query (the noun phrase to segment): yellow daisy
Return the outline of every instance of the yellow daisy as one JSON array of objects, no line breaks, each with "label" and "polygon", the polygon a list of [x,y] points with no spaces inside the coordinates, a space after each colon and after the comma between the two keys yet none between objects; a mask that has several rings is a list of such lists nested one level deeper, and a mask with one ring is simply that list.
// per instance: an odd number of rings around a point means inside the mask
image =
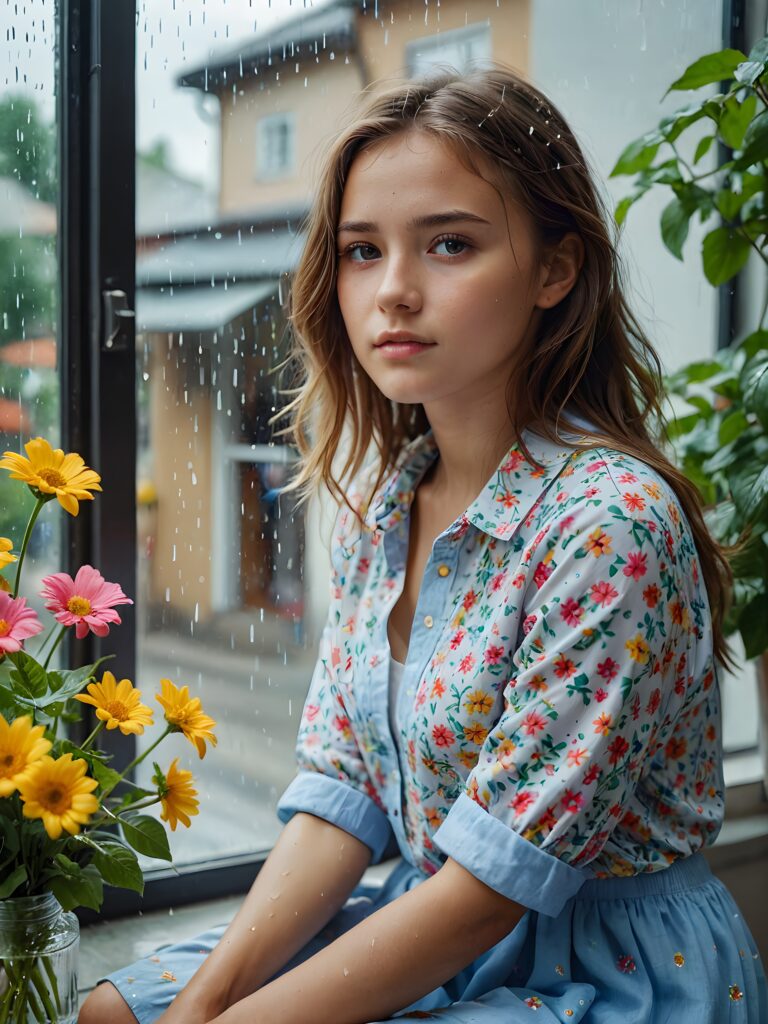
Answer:
[{"label": "yellow daisy", "polygon": [[193,787],[193,777],[190,771],[177,768],[178,758],[175,758],[165,776],[155,764],[156,772],[152,781],[157,785],[162,807],[161,819],[169,823],[171,830],[174,832],[179,821],[186,827],[191,826],[190,817],[199,814],[199,802],[196,798],[198,794]]},{"label": "yellow daisy", "polygon": [[0,571],[8,565],[18,560],[16,555],[11,554],[13,544],[11,540],[0,536]]},{"label": "yellow daisy", "polygon": [[55,760],[46,755],[29,768],[20,781],[19,790],[23,805],[23,813],[26,818],[41,819],[49,837],[54,840],[60,838],[63,829],[74,836],[80,831],[80,826],[87,823],[90,817],[99,808],[99,802],[92,792],[97,786],[97,780],[86,776],[88,765],[84,759],[73,760],[70,752]]},{"label": "yellow daisy", "polygon": [[55,449],[41,436],[24,445],[28,458],[7,450],[0,462],[0,467],[11,471],[11,478],[25,481],[36,496],[50,498],[56,497],[64,510],[76,517],[79,511],[79,500],[93,500],[93,495],[90,491],[102,491],[99,483],[101,478],[96,472],[86,466],[80,455],[75,453],[65,453],[60,449]]},{"label": "yellow daisy", "polygon": [[8,797],[17,789],[23,773],[51,749],[52,743],[44,738],[44,725],[32,726],[32,716],[27,715],[17,718],[10,724],[0,714],[0,797]]},{"label": "yellow daisy", "polygon": [[96,717],[105,722],[108,730],[119,728],[123,734],[143,734],[145,726],[153,724],[153,713],[150,707],[140,703],[141,691],[135,688],[129,679],[122,679],[118,684],[112,672],[105,671],[101,683],[91,683],[86,688],[89,695],[79,694],[75,698],[83,703],[94,706]]},{"label": "yellow daisy", "polygon": [[183,733],[188,740],[196,746],[201,760],[206,752],[206,741],[215,746],[218,740],[210,729],[217,723],[204,713],[199,698],[190,698],[188,685],[178,688],[168,679],[161,679],[162,694],[155,697],[164,709],[166,720],[175,730]]}]

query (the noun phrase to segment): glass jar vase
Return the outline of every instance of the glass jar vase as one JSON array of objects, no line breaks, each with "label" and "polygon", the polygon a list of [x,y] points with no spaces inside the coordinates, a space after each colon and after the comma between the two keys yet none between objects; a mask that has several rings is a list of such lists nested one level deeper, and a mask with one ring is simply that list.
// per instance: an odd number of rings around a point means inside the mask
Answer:
[{"label": "glass jar vase", "polygon": [[76,1024],[78,1009],[77,974],[77,958],[79,943],[79,922],[72,912],[64,912],[52,893],[45,893],[37,896],[12,898],[0,901],[0,1024]]}]

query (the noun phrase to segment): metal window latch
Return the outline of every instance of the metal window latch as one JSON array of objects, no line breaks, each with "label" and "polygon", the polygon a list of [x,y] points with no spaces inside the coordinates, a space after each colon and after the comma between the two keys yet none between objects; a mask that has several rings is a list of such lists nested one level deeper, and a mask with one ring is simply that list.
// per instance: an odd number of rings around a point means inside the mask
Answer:
[{"label": "metal window latch", "polygon": [[133,333],[130,326],[135,322],[135,311],[127,307],[127,294],[121,290],[106,290],[102,292],[104,305],[104,339],[102,349],[106,351],[127,351],[133,343]]}]

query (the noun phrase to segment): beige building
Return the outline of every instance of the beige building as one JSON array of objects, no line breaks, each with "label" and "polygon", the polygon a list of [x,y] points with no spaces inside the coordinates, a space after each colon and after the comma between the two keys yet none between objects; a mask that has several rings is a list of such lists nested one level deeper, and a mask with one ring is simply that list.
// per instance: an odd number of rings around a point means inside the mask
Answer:
[{"label": "beige building", "polygon": [[267,420],[280,402],[274,368],[285,353],[286,334],[279,293],[301,250],[300,224],[309,204],[318,161],[325,145],[350,114],[361,92],[444,63],[460,68],[497,58],[525,73],[528,61],[530,0],[443,0],[426,8],[422,0],[334,0],[320,9],[303,12],[271,33],[246,39],[179,79],[180,85],[215,95],[220,103],[220,184],[216,225],[184,230],[155,239],[138,260],[138,323],[145,345],[145,466],[157,499],[141,511],[147,556],[144,596],[155,624],[186,626],[191,621],[201,630],[226,618],[228,630],[239,617],[244,630],[255,618],[289,626],[286,643],[305,619],[313,636],[326,602],[326,555],[318,525],[275,503],[273,490],[282,481],[293,454],[284,444],[273,443]]}]

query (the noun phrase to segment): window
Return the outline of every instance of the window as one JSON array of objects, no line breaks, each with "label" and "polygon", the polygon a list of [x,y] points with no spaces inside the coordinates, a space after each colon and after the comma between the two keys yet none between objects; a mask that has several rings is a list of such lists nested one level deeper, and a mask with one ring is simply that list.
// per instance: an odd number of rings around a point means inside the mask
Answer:
[{"label": "window", "polygon": [[457,30],[449,30],[408,43],[406,49],[409,74],[422,74],[435,65],[449,65],[462,72],[473,66],[481,66],[483,61],[491,58],[491,31],[490,22],[471,25]]},{"label": "window", "polygon": [[281,113],[262,118],[257,124],[257,176],[262,179],[285,177],[292,173],[294,162],[294,114]]}]

